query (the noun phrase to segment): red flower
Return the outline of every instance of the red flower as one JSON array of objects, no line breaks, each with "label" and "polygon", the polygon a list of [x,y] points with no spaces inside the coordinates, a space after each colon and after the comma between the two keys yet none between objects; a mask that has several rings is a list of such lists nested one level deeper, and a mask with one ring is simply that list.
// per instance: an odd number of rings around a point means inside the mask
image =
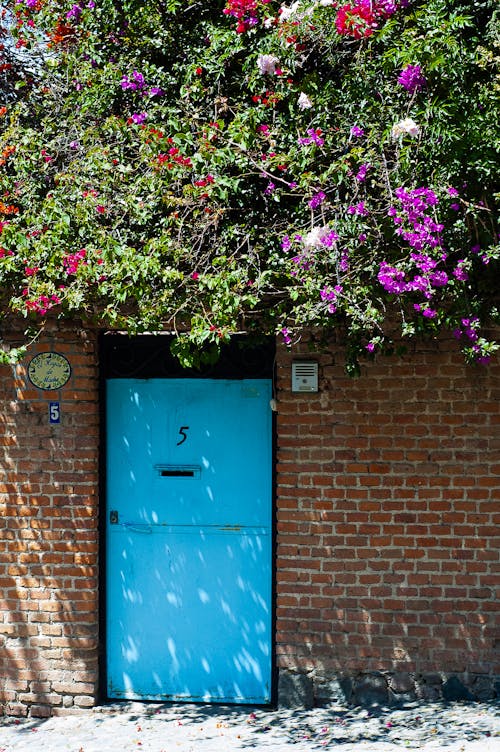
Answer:
[{"label": "red flower", "polygon": [[357,39],[370,36],[373,32],[373,28],[376,21],[376,17],[373,9],[371,3],[366,0],[362,0],[359,4],[355,5],[347,4],[343,6],[338,10],[335,22],[337,32],[341,35],[351,36]]}]

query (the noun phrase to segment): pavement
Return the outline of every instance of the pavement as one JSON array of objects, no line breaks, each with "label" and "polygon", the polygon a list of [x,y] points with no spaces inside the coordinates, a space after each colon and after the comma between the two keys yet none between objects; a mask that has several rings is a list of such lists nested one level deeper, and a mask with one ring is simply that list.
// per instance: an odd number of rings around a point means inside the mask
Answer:
[{"label": "pavement", "polygon": [[369,709],[334,706],[309,710],[268,709],[237,706],[230,706],[136,703],[106,705],[74,715],[41,719],[0,718],[0,752],[153,752],[223,752],[254,749],[272,752],[307,752],[324,749],[339,752],[396,752],[401,749],[431,752],[500,752],[500,703],[412,703],[400,708],[375,708]]}]

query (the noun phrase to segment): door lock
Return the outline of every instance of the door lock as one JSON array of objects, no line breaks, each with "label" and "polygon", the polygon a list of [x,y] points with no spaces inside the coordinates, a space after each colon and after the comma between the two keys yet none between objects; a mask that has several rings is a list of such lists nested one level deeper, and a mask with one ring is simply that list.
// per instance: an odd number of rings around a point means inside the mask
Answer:
[{"label": "door lock", "polygon": [[111,524],[115,525],[118,524],[119,518],[118,511],[116,510],[111,510],[110,513],[109,519]]}]

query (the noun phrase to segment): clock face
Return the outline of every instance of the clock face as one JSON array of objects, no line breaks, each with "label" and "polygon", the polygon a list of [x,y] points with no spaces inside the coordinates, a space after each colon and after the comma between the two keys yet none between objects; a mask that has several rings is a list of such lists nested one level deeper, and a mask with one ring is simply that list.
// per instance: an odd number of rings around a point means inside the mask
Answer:
[{"label": "clock face", "polygon": [[28,366],[28,375],[32,384],[38,388],[45,390],[53,390],[58,389],[65,385],[71,376],[71,367],[67,359],[61,354],[54,352],[43,352],[33,357]]}]

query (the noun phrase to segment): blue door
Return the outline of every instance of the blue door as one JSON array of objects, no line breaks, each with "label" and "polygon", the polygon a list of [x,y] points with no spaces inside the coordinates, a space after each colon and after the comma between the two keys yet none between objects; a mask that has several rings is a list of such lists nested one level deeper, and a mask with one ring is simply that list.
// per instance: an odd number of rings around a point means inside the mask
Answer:
[{"label": "blue door", "polygon": [[271,382],[266,379],[236,380],[184,379],[112,379],[107,381],[107,561],[107,691],[110,698],[246,703],[270,703],[271,667],[271,513]]}]

